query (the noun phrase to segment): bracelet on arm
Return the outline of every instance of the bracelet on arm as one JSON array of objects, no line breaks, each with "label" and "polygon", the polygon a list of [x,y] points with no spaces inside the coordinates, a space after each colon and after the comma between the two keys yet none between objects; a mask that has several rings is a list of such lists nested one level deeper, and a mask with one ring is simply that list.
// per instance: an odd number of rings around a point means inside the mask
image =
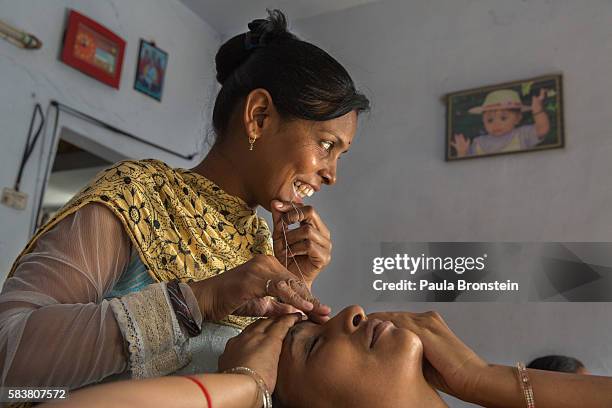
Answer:
[{"label": "bracelet on arm", "polygon": [[207,408],[212,408],[212,403],[210,395],[208,391],[204,385],[196,378],[192,376],[188,375],[186,375],[182,376],[192,381],[196,384],[197,384],[200,389],[203,393],[206,399],[207,403]]},{"label": "bracelet on arm", "polygon": [[255,371],[247,367],[243,367],[239,366],[223,371],[223,373],[230,374],[244,374],[249,376],[254,379],[256,383],[259,390],[259,393],[262,397],[262,403],[261,407],[266,408],[272,408],[272,399],[269,391],[265,382],[261,376]]},{"label": "bracelet on arm", "polygon": [[544,113],[544,110],[543,109],[537,112],[532,112],[532,116],[535,116],[539,114]]},{"label": "bracelet on arm", "polygon": [[526,404],[526,408],[535,408],[535,401],[532,386],[528,374],[527,370],[523,362],[518,362],[516,366],[520,385]]},{"label": "bracelet on arm", "polygon": [[178,280],[174,280],[167,282],[166,287],[169,299],[178,321],[185,327],[189,336],[194,337],[200,334],[202,330],[193,317],[191,312],[180,289]]}]

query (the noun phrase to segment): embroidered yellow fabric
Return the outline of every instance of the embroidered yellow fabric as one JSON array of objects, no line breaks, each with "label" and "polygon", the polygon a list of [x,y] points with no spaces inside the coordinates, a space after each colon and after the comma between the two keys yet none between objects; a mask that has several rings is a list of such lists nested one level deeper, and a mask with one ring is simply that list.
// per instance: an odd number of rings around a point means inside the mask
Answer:
[{"label": "embroidered yellow fabric", "polygon": [[[18,257],[30,251],[39,237],[60,221],[88,203],[102,203],[112,210],[122,222],[128,235],[152,278],[157,282],[178,278],[183,282],[208,278],[245,263],[255,254],[273,255],[269,229],[265,221],[240,198],[229,195],[207,178],[185,169],[173,168],[158,160],[149,159],[137,161],[123,161],[101,172],[66,204],[57,214],[38,230]],[[219,323],[243,328],[255,319],[231,315]],[[16,260],[8,276],[12,276],[16,266]]]}]

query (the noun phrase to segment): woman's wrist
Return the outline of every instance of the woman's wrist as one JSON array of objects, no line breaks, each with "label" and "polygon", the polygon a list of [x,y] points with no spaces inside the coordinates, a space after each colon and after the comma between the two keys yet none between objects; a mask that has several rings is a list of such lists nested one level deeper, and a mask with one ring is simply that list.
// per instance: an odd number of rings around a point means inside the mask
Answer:
[{"label": "woman's wrist", "polygon": [[203,321],[220,321],[252,297],[244,291],[252,289],[255,283],[251,282],[250,275],[242,273],[238,270],[241,266],[203,280],[189,283],[194,295],[197,299]]},{"label": "woman's wrist", "polygon": [[246,407],[260,408],[262,406],[257,385],[252,379],[245,375],[237,374],[212,373],[210,374],[201,374],[193,376],[200,380],[206,387],[211,397],[213,407],[243,408]]},{"label": "woman's wrist", "polygon": [[218,294],[219,292],[218,287],[220,283],[216,276],[204,280],[189,282],[188,284],[197,300],[197,302],[201,315],[203,321],[215,321],[220,319],[225,316],[218,317],[219,312],[215,309],[219,309],[220,299],[218,299]]},{"label": "woman's wrist", "polygon": [[223,371],[224,374],[237,374],[244,375],[250,377],[257,387],[257,396],[252,406],[255,408],[272,408],[272,402],[271,395],[267,386],[267,385],[261,376],[255,371],[247,367],[241,366],[237,366]]},{"label": "woman's wrist", "polygon": [[198,303],[191,289],[187,284],[181,283],[177,280],[173,280],[166,283],[166,288],[170,302],[177,320],[186,333],[190,337],[194,337],[200,334],[202,329],[202,318]]},{"label": "woman's wrist", "polygon": [[179,286],[180,290],[191,313],[193,318],[198,325],[201,326],[203,320],[197,297],[196,297],[188,283],[180,283]]},{"label": "woman's wrist", "polygon": [[478,375],[473,388],[465,398],[461,398],[468,402],[492,408],[521,408],[525,407],[525,403],[515,367],[488,364],[490,365],[484,367]]}]

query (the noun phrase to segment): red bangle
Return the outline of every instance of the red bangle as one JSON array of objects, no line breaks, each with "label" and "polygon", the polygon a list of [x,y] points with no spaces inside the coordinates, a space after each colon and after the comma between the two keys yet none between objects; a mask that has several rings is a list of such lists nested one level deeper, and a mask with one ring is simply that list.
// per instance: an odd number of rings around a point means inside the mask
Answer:
[{"label": "red bangle", "polygon": [[187,375],[182,376],[189,379],[192,381],[197,384],[202,391],[206,399],[208,408],[212,408],[212,404],[210,395],[205,387],[199,380],[194,377]]}]

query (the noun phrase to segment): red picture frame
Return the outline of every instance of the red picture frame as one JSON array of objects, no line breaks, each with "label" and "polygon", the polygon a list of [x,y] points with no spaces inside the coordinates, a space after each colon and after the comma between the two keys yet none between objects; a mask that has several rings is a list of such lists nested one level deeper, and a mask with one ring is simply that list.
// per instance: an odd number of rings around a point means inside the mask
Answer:
[{"label": "red picture frame", "polygon": [[126,42],[117,35],[105,27],[75,10],[70,10],[61,55],[61,61],[70,66],[112,87],[119,89],[120,78]]}]

